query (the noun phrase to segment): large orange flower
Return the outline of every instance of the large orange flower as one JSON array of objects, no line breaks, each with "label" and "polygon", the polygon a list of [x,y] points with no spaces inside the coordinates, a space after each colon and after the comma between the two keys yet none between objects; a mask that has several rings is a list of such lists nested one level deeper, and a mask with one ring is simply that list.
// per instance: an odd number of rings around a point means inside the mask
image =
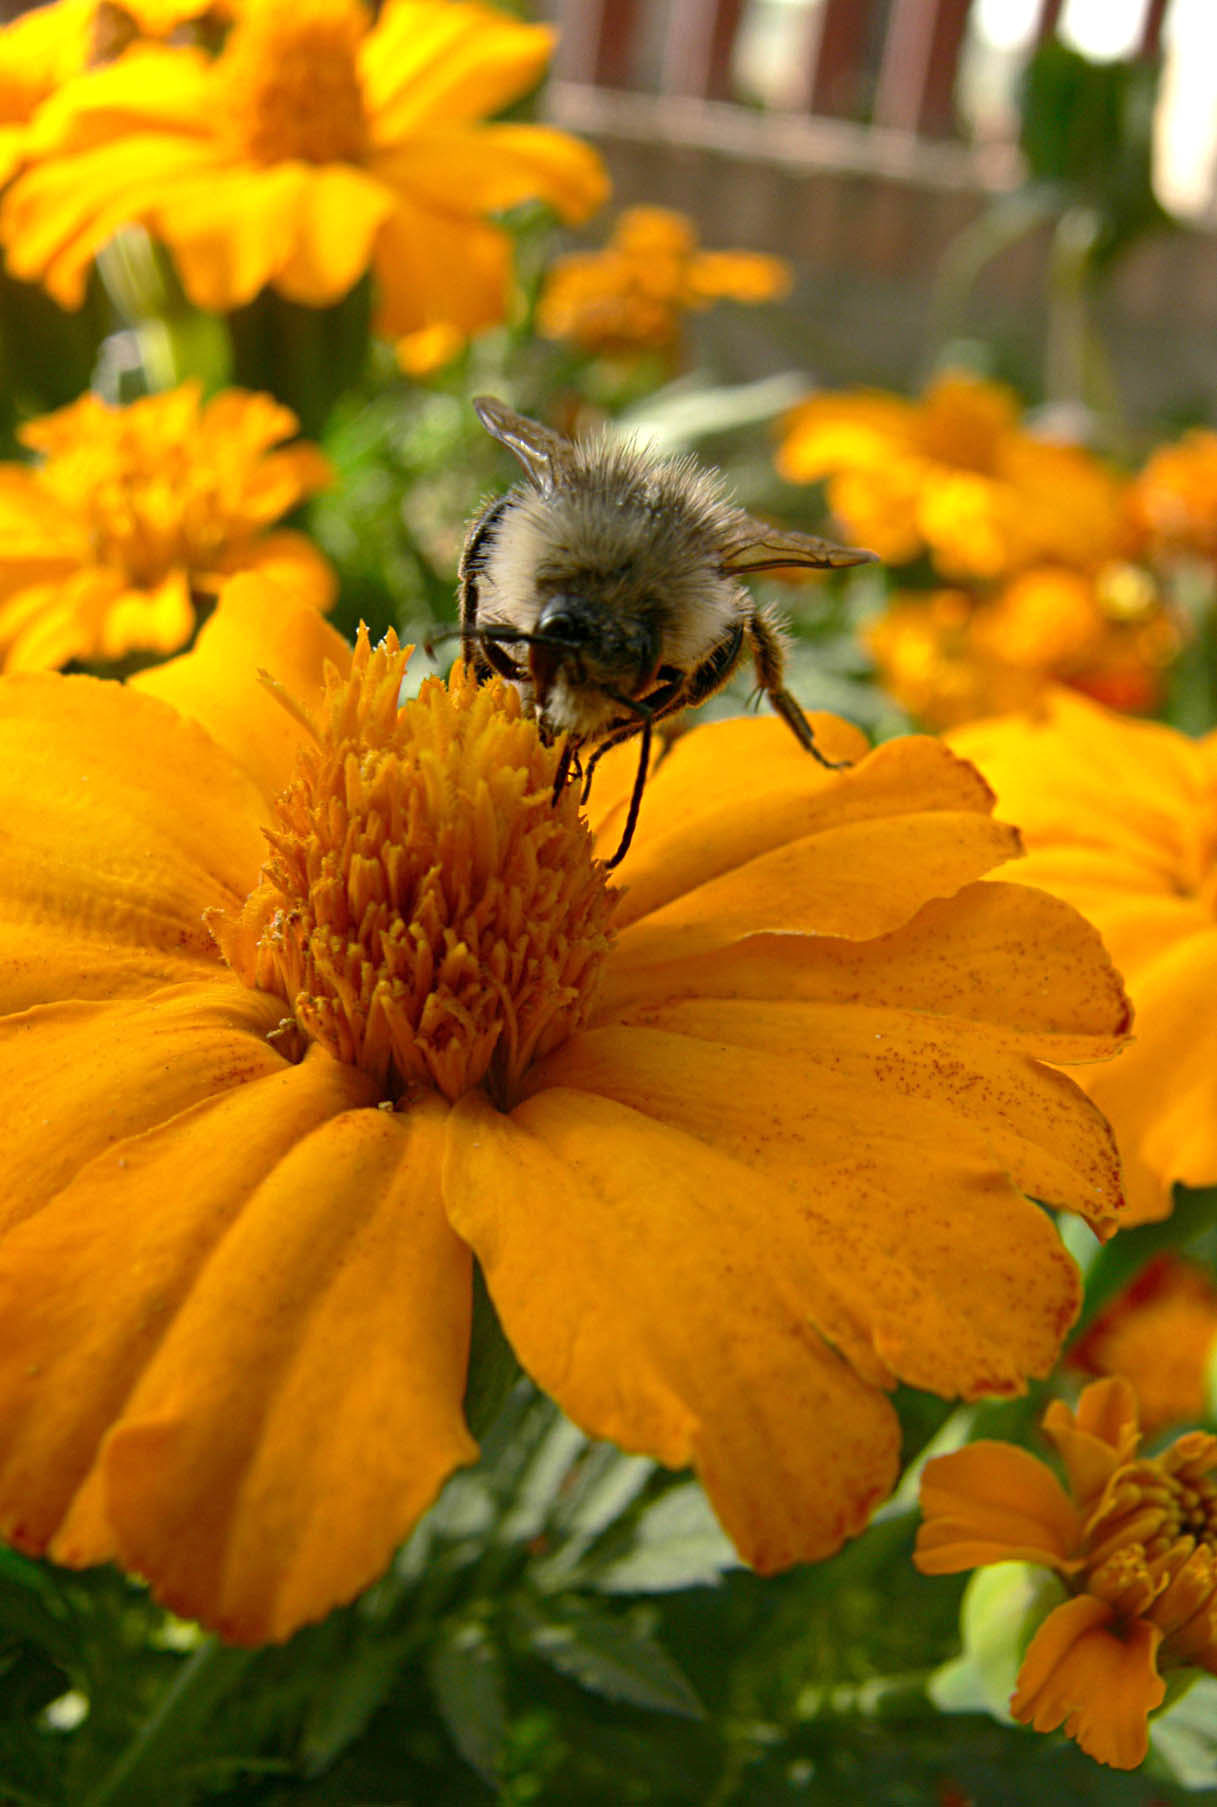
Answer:
[{"label": "large orange flower", "polygon": [[1010,1707],[1015,1717],[1044,1732],[1063,1727],[1093,1758],[1127,1770],[1143,1761],[1148,1747],[1148,1716],[1165,1698],[1164,1672],[1186,1666],[1217,1671],[1217,1437],[1188,1432],[1156,1458],[1137,1458],[1139,1436],[1135,1399],[1126,1381],[1111,1378],[1086,1387],[1075,1413],[1058,1400],[1049,1407],[1042,1425],[1067,1470],[1068,1493],[1047,1467],[1020,1446],[983,1441],[927,1463],[921,1486],[922,1525],[917,1538],[915,1564],[927,1574],[947,1574],[1009,1560],[1044,1565],[1059,1573],[1071,1597],[1048,1613],[1027,1649]]},{"label": "large orange flower", "polygon": [[470,0],[388,0],[374,25],[361,0],[244,0],[222,54],[215,61],[190,48],[143,47],[66,87],[40,116],[41,158],[8,195],[0,225],[12,272],[41,281],[64,306],[79,305],[91,259],[121,225],[139,223],[172,250],[186,292],[202,308],[230,311],[270,285],[292,300],[317,307],[335,302],[371,267],[375,272],[382,330],[395,335],[443,325],[467,332],[503,318],[509,293],[512,242],[487,216],[530,197],[550,201],[567,219],[581,219],[602,202],[608,185],[593,151],[556,130],[533,125],[480,123],[536,84],[552,52],[553,35]]},{"label": "large orange flower", "polygon": [[331,480],[328,463],[314,445],[280,445],[296,432],[296,416],[269,396],[228,389],[204,404],[197,383],[114,408],[92,395],[23,427],[20,438],[44,458],[39,465],[0,463],[0,665],[7,669],[56,668],[72,662],[114,661],[132,652],[175,652],[191,638],[200,609],[210,608],[223,582],[237,571],[259,569],[325,610],[334,600],[331,568],[302,533],[272,529],[278,519]]},{"label": "large orange flower", "polygon": [[745,719],[699,728],[678,741],[653,776],[618,893],[595,855],[617,845],[634,769],[628,747],[598,770],[591,831],[568,790],[553,802],[556,760],[510,689],[434,679],[399,710],[402,654],[347,648],[315,611],[266,610],[258,578],[236,578],[190,654],[121,686],[35,673],[0,679],[0,825],[13,855],[0,863],[0,1043],[9,1161],[0,1224],[0,1530],[21,1547],[79,1565],[114,1558],[147,1577],[160,1598],[241,1641],[281,1638],[371,1581],[452,1468],[475,1453],[461,1414],[474,1254],[522,1364],[585,1430],[675,1465],[694,1463],[742,1556],[762,1570],[827,1555],[860,1526],[896,1475],[899,1431],[885,1391],[899,1380],[947,1394],[1011,1393],[1051,1366],[1078,1303],[1078,1276],[1037,1196],[1109,1225],[1119,1194],[1108,1127],[1072,1082],[1043,1063],[1108,1055],[1127,1024],[1122,990],[1094,933],[1070,908],[1027,887],[973,882],[1014,846],[975,773],[935,741],[908,738],[869,754],[845,724],[816,720],[818,744],[857,765],[831,773],[804,755],[781,722]]},{"label": "large orange flower", "polygon": [[1167,1216],[1175,1181],[1197,1187],[1217,1184],[1217,743],[1214,735],[1195,741],[1165,726],[1128,720],[1063,691],[1054,693],[1032,714],[974,724],[953,734],[952,745],[978,764],[997,791],[1000,810],[1019,825],[1028,851],[1017,876],[1070,901],[1098,927],[1129,986],[1136,1012],[1136,1038],[1111,1068],[1086,1070],[1080,1080],[1112,1122],[1122,1151],[1131,1222]]}]

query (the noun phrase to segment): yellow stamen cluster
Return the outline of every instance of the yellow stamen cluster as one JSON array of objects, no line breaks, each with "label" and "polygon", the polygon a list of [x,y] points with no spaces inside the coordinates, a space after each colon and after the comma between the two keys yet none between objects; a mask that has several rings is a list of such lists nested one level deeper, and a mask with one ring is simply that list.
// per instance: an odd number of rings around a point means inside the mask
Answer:
[{"label": "yellow stamen cluster", "polygon": [[613,901],[571,788],[553,796],[558,753],[544,745],[514,690],[497,681],[481,687],[458,666],[448,684],[429,678],[416,699],[398,707],[406,659],[393,634],[374,651],[361,631],[349,682],[332,673],[296,777],[277,802],[271,857],[239,916],[212,922],[223,956],[247,984],[284,997],[300,1031],[339,1059],[369,1071],[390,1097],[417,1088],[436,1088],[453,1100],[482,1081],[498,1103],[508,1103],[530,1061],[565,1039],[583,1019],[609,942]]},{"label": "yellow stamen cluster", "polygon": [[267,164],[295,160],[316,164],[360,161],[368,145],[368,129],[358,65],[359,47],[369,25],[368,13],[359,0],[250,0],[239,14],[218,66],[225,123],[240,153],[253,162]]},{"label": "yellow stamen cluster", "polygon": [[1123,1619],[1146,1618],[1164,1633],[1163,1661],[1169,1664],[1196,1663],[1209,1666],[1217,1649],[1217,1477],[1217,1437],[1196,1431],[1182,1437],[1159,1457],[1130,1461],[1116,1469],[1088,1521],[1085,1536],[1085,1571],[1079,1582],[1089,1592],[1107,1601]]}]

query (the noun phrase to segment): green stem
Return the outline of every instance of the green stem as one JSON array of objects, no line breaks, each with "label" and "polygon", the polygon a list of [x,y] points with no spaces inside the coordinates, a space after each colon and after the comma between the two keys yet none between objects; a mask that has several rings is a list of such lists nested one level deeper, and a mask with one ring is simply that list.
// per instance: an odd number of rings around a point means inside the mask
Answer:
[{"label": "green stem", "polygon": [[168,1796],[163,1784],[179,1764],[184,1747],[188,1746],[223,1696],[232,1691],[256,1653],[229,1646],[210,1636],[191,1655],[110,1772],[83,1803],[81,1807],[147,1807],[147,1803]]}]

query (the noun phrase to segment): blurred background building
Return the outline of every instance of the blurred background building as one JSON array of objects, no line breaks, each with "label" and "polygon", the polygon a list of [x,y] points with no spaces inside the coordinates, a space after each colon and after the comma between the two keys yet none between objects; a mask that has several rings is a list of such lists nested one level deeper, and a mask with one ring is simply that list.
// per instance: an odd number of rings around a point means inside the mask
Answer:
[{"label": "blurred background building", "polygon": [[910,382],[947,343],[981,337],[1026,385],[1068,400],[1088,352],[1077,341],[1079,295],[1098,328],[1113,382],[1133,414],[1203,418],[1217,413],[1217,3],[1213,0],[550,0],[540,9],[562,28],[561,49],[546,104],[553,120],[594,140],[610,162],[619,206],[644,201],[683,209],[699,224],[704,242],[777,252],[793,261],[800,280],[773,342],[773,319],[707,317],[702,331],[731,337],[714,352],[738,376],[760,375],[782,355],[830,381]]}]

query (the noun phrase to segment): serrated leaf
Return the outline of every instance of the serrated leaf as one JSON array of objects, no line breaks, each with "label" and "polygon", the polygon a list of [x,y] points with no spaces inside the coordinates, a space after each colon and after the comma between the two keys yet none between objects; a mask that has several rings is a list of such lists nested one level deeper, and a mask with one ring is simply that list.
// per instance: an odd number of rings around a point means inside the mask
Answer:
[{"label": "serrated leaf", "polygon": [[741,1566],[735,1550],[718,1523],[699,1484],[691,1481],[672,1488],[639,1516],[633,1546],[598,1569],[593,1568],[589,1577],[596,1590],[607,1593],[668,1592],[687,1587],[717,1585],[724,1572]]},{"label": "serrated leaf", "polygon": [[484,1626],[470,1622],[451,1621],[443,1627],[428,1656],[426,1671],[436,1707],[457,1750],[474,1771],[492,1786],[497,1780],[503,1754],[506,1725],[505,1686],[502,1658]]},{"label": "serrated leaf", "polygon": [[301,1739],[300,1760],[305,1774],[311,1778],[323,1773],[358,1735],[362,1732],[391,1689],[413,1640],[409,1637],[400,1637],[369,1644],[341,1667],[328,1690],[318,1690]]},{"label": "serrated leaf", "polygon": [[587,1436],[563,1418],[557,1417],[535,1450],[531,1459],[516,1483],[510,1512],[505,1516],[500,1534],[504,1542],[527,1542],[540,1533],[577,1457],[586,1446]]},{"label": "serrated leaf", "polygon": [[652,1711],[690,1718],[704,1718],[704,1710],[688,1679],[662,1646],[630,1622],[579,1604],[545,1600],[520,1610],[529,1648],[537,1657],[590,1693]]}]

